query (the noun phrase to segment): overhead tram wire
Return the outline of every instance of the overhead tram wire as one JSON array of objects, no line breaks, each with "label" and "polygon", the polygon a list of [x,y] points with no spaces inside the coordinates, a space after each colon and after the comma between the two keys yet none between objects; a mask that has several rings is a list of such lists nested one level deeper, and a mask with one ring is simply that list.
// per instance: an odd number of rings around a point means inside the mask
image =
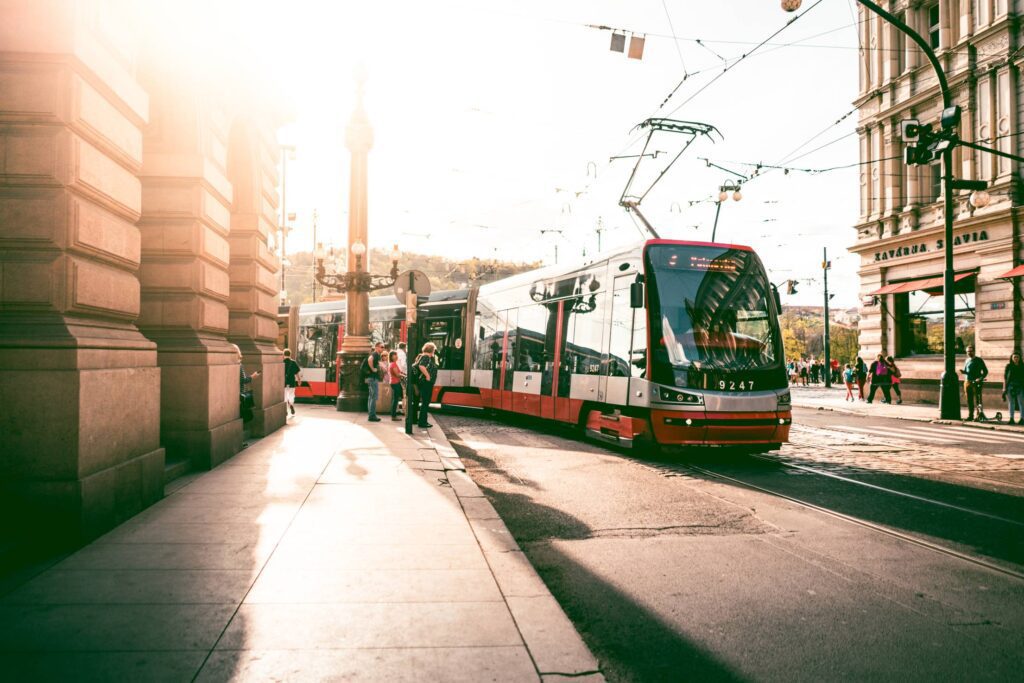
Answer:
[{"label": "overhead tram wire", "polygon": [[687,75],[687,69],[680,45],[680,42],[676,35],[666,0],[662,0],[663,7],[665,12],[673,42],[676,48],[680,63],[682,67],[684,75],[684,79]]},{"label": "overhead tram wire", "polygon": [[755,53],[771,40],[791,26],[797,21],[808,13],[815,9],[824,0],[816,0],[811,6],[799,14],[790,19],[781,27],[775,31],[767,38],[756,45],[753,49],[739,57],[734,63],[725,67],[722,71],[670,111],[666,117],[670,118],[684,106],[690,102],[733,68]]}]

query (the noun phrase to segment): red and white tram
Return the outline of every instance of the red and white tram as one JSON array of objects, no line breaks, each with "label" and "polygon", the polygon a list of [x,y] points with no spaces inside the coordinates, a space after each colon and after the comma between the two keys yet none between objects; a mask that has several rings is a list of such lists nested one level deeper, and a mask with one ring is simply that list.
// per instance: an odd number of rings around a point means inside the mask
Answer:
[{"label": "red and white tram", "polygon": [[[580,426],[591,437],[626,446],[644,442],[666,445],[742,445],[766,451],[787,440],[791,422],[791,407],[778,319],[780,304],[757,255],[747,246],[661,240],[651,240],[576,267],[555,266],[520,274],[473,290],[439,293],[421,309],[419,339],[438,342],[441,368],[433,400],[443,405],[469,406],[531,416]],[[405,336],[399,303],[392,300],[394,341]],[[303,366],[303,332],[301,327],[298,360]]]}]

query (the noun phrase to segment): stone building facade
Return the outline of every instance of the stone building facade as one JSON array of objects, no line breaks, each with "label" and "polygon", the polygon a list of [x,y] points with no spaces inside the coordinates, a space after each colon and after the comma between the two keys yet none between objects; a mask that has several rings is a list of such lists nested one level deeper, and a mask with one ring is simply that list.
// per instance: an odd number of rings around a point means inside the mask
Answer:
[{"label": "stone building facade", "polygon": [[[904,376],[903,392],[916,399],[937,402],[938,380],[943,370],[942,341],[943,210],[940,160],[925,166],[904,166],[900,121],[911,117],[938,126],[942,102],[934,71],[919,48],[888,22],[860,7],[861,54],[858,134],[860,138],[860,213],[852,252],[860,256],[861,350],[868,362],[879,352],[896,356]],[[1023,338],[1021,278],[1001,278],[1022,261],[1020,171],[1018,162],[958,146],[954,154],[954,176],[988,181],[992,202],[984,208],[973,207],[966,192],[955,198],[954,246],[957,287],[957,360],[962,368],[964,346],[974,343],[980,356],[986,359],[998,386],[1004,364]],[[1021,63],[1024,58],[1019,22],[1023,3],[1018,0],[892,0],[883,4],[932,44],[946,73],[955,103],[963,108],[960,137],[1016,154],[1024,154],[1024,138],[1019,136],[1022,101]]]},{"label": "stone building facade", "polygon": [[216,69],[198,70],[162,54],[159,41],[145,40],[129,22],[129,3],[112,0],[0,0],[0,405],[0,534],[41,533],[69,542],[92,538],[162,497],[167,459],[187,459],[195,469],[211,468],[236,453],[243,443],[243,423],[239,416],[239,366],[233,343],[241,348],[247,372],[261,371],[254,383],[256,410],[248,431],[262,436],[285,424],[282,358],[277,346],[277,259],[267,242],[277,223],[277,115],[244,78],[220,79]]}]

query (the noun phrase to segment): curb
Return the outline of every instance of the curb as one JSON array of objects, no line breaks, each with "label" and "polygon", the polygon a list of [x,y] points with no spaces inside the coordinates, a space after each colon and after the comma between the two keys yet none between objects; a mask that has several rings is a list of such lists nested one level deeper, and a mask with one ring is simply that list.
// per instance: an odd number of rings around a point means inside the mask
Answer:
[{"label": "curb", "polygon": [[904,420],[973,428],[981,430],[998,431],[1017,434],[1024,433],[1024,430],[1008,425],[951,420],[945,420],[936,418],[918,417],[907,415],[874,415],[858,411],[850,410],[839,407],[816,405],[794,401],[791,406],[812,410],[829,411],[843,414],[867,417],[880,417],[888,419]]},{"label": "curb", "polygon": [[431,415],[438,428],[428,431],[429,437],[445,467],[445,473],[464,511],[507,606],[542,679],[555,681],[560,677],[571,677],[576,680],[604,681],[598,662],[556,600],[535,570],[487,498],[466,472],[464,464],[450,443],[438,415]]}]

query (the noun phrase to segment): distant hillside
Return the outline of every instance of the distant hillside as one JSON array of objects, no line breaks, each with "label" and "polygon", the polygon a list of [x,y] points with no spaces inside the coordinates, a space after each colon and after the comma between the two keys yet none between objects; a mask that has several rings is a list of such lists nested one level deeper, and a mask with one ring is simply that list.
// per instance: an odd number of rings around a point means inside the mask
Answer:
[{"label": "distant hillside", "polygon": [[[824,329],[823,306],[784,306],[780,321],[782,329],[785,352],[787,359],[810,357],[820,358],[824,356],[823,333]],[[830,310],[830,355],[845,363],[855,358],[859,349],[857,322],[858,317],[856,309],[834,311]]]},{"label": "distant hillside", "polygon": [[[420,270],[430,278],[432,288],[437,291],[467,287],[471,283],[482,284],[540,267],[541,263],[518,263],[488,259],[453,260],[441,256],[410,253],[403,253],[399,265],[399,270]],[[309,252],[288,253],[288,265],[285,270],[285,288],[289,304],[299,304],[313,301],[314,271],[313,255]],[[383,275],[389,273],[391,266],[389,250],[371,249],[370,256],[371,272]],[[391,288],[386,288],[370,295],[386,295],[392,292]],[[322,286],[317,285],[317,299],[322,298],[324,294]],[[341,271],[346,267],[342,256]],[[334,266],[328,266],[328,270],[332,270]]]}]

